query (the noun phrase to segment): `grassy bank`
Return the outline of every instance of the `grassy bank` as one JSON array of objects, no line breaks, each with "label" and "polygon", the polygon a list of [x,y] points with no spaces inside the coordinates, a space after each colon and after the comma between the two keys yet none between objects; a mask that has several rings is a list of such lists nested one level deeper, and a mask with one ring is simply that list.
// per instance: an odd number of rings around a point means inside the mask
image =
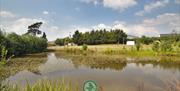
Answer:
[{"label": "grassy bank", "polygon": [[65,83],[64,80],[51,81],[49,80],[43,80],[41,81],[37,81],[35,84],[31,85],[27,82],[27,84],[23,87],[21,87],[17,85],[11,85],[7,83],[3,84],[4,83],[0,83],[0,91],[79,91],[78,88],[79,87],[72,88],[74,87],[70,84],[72,83]]},{"label": "grassy bank", "polygon": [[152,49],[152,45],[142,45],[142,46],[139,51],[137,51],[135,46],[120,45],[114,44],[111,44],[107,45],[88,45],[88,46],[87,50],[83,50],[83,46],[54,46],[48,47],[49,50],[60,51],[70,53],[84,53],[82,54],[87,53],[100,53],[112,55],[118,54],[117,55],[121,54],[121,55],[138,56],[180,56],[180,48],[176,47],[173,47],[174,50],[169,52],[154,52]]}]

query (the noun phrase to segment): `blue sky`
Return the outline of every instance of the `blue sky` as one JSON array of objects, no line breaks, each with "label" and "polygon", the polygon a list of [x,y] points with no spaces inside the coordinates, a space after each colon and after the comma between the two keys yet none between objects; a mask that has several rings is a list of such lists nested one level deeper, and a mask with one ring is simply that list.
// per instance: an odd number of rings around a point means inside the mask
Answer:
[{"label": "blue sky", "polygon": [[50,0],[0,0],[0,27],[4,29],[4,31],[9,32],[15,32],[19,34],[24,34],[27,30],[27,26],[35,22],[40,21],[44,23],[41,30],[47,33],[48,40],[55,40],[56,38],[60,38],[68,36],[73,33],[77,29],[83,32],[92,30],[93,29],[102,29],[106,28],[107,30],[114,29],[123,29],[127,33],[133,35],[140,36],[144,35],[151,36],[159,36],[160,33],[170,33],[173,29],[179,32],[180,30],[180,0]]}]

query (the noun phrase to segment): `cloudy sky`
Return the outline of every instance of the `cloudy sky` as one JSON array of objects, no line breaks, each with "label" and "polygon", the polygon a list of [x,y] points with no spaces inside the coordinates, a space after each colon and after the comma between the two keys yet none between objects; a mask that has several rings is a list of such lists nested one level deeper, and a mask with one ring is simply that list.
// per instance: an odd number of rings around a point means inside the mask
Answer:
[{"label": "cloudy sky", "polygon": [[83,32],[92,30],[93,29],[102,29],[106,28],[107,30],[114,29],[123,29],[127,33],[131,35],[142,36],[142,35],[153,36],[158,36],[162,33],[171,33],[172,30],[180,31],[180,0],[0,0],[0,26],[4,31],[9,32],[15,32],[19,34],[24,34],[27,30],[27,26],[39,21],[44,23],[40,29],[46,33],[49,41],[54,40],[57,38],[62,38],[68,36],[73,33],[76,29]]}]

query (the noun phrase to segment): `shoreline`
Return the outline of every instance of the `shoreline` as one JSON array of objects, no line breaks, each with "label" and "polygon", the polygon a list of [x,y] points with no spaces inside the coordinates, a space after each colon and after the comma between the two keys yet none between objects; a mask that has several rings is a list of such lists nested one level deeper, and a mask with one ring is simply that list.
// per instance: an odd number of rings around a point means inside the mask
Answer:
[{"label": "shoreline", "polygon": [[175,51],[167,52],[155,52],[151,49],[151,45],[143,45],[143,47],[138,51],[137,51],[135,46],[131,46],[115,44],[107,44],[103,45],[89,45],[87,46],[87,50],[83,50],[82,47],[84,46],[50,46],[46,49],[50,51],[64,52],[68,53],[83,54],[100,53],[110,55],[119,55],[136,56],[161,56],[176,57],[180,57],[180,54],[179,49]]}]

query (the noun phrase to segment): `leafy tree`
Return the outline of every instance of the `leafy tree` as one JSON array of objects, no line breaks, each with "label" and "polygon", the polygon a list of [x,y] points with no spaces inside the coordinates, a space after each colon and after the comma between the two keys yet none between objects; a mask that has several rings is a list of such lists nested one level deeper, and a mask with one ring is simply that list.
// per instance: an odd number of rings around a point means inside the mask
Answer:
[{"label": "leafy tree", "polygon": [[82,39],[83,41],[82,33],[81,33],[77,30],[76,30],[73,36],[73,41],[74,43],[79,45],[83,44]]},{"label": "leafy tree", "polygon": [[67,45],[67,44],[72,42],[72,39],[68,37],[60,39],[59,38],[55,40],[55,44],[60,45],[60,46]]},{"label": "leafy tree", "polygon": [[29,26],[28,27],[28,32],[25,34],[30,34],[34,36],[36,36],[36,34],[41,34],[41,31],[39,29],[42,24],[42,22],[38,22],[33,24]]},{"label": "leafy tree", "polygon": [[42,37],[43,38],[47,40],[46,35],[46,33],[44,31]]},{"label": "leafy tree", "polygon": [[117,30],[106,31],[105,29],[103,30],[93,30],[89,32],[82,33],[77,30],[74,34],[72,40],[74,43],[79,45],[86,44],[92,45],[99,44],[108,44],[121,43],[121,44],[126,41],[127,37],[127,35],[122,31],[124,30],[116,29]]},{"label": "leafy tree", "polygon": [[153,42],[153,38],[148,37],[144,36],[143,35],[140,39],[143,44],[147,44],[148,45]]},{"label": "leafy tree", "polygon": [[[33,53],[41,52],[45,50],[46,50],[47,46],[47,40],[43,38],[38,37],[29,35],[17,35],[16,33],[12,33],[6,34],[1,32],[3,31],[0,31],[0,46],[4,46],[7,50],[8,51],[7,53],[7,57],[11,57],[13,55],[17,56],[26,54]],[[2,50],[2,47],[0,47],[0,50]],[[0,53],[2,56],[1,52]]]}]

